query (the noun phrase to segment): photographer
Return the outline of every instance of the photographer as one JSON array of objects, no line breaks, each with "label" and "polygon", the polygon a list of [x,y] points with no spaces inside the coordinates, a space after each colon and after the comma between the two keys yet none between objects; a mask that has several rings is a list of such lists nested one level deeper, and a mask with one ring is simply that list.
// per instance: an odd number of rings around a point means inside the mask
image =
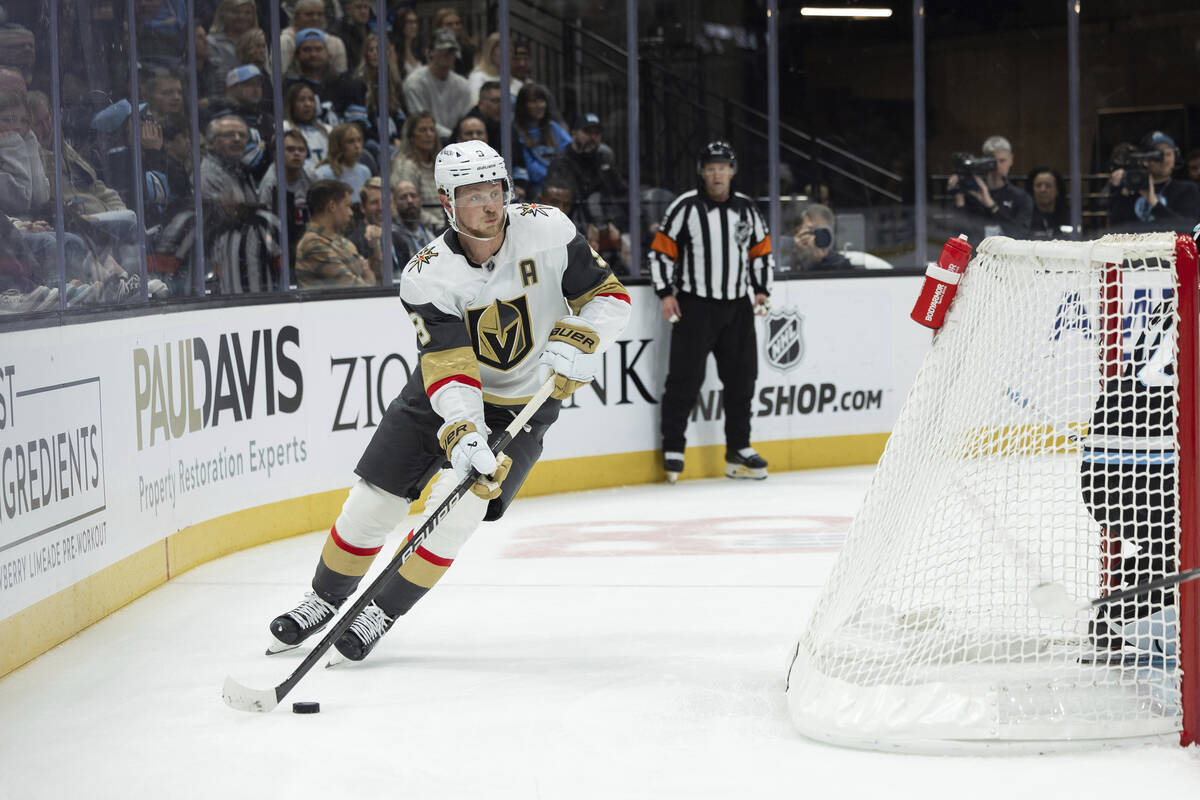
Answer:
[{"label": "photographer", "polygon": [[1188,180],[1171,180],[1178,154],[1174,139],[1159,130],[1145,135],[1138,151],[1123,150],[1114,152],[1113,169],[1110,181],[1109,224],[1111,228],[1124,232],[1166,231],[1190,233],[1200,216],[1200,189]]},{"label": "photographer", "polygon": [[800,225],[793,237],[796,250],[797,268],[807,271],[825,271],[851,269],[852,265],[846,257],[835,250],[835,217],[831,209],[824,205],[813,203],[806,207],[801,216]]},{"label": "photographer", "polygon": [[1016,238],[1029,238],[1033,202],[1029,195],[1010,184],[1007,178],[1013,163],[1012,147],[1007,139],[999,135],[989,137],[982,146],[983,157],[960,153],[953,154],[955,173],[947,182],[947,191],[954,193],[954,206],[963,212],[959,222],[974,244],[987,236],[1004,235]]}]

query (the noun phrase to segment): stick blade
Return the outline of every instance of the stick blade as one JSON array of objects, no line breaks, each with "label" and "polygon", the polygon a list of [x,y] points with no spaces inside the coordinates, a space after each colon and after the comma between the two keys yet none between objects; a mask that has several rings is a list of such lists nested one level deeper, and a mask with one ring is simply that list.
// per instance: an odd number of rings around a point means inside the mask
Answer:
[{"label": "stick blade", "polygon": [[264,713],[272,711],[278,704],[279,700],[275,689],[265,690],[256,690],[243,685],[230,676],[225,680],[222,692],[222,696],[226,704],[233,709],[246,712],[259,712]]},{"label": "stick blade", "polygon": [[1072,616],[1086,606],[1079,603],[1071,598],[1064,586],[1056,583],[1042,583],[1030,591],[1030,600],[1033,606],[1042,614],[1061,616]]}]

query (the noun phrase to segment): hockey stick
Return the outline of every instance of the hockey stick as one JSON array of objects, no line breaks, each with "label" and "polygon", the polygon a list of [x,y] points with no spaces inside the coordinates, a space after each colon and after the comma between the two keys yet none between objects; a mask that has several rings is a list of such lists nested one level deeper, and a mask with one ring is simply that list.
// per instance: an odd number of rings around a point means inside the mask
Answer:
[{"label": "hockey stick", "polygon": [[1054,583],[1042,583],[1030,591],[1031,604],[1041,613],[1062,616],[1071,616],[1079,612],[1121,601],[1158,589],[1195,580],[1200,579],[1200,567],[1170,575],[1098,598],[1082,601],[1072,599],[1063,585]]},{"label": "hockey stick", "polygon": [[[382,587],[433,531],[462,497],[468,492],[479,476],[473,469],[471,474],[457,485],[387,565],[292,673],[287,679],[272,689],[258,690],[243,686],[230,675],[226,679],[221,693],[226,704],[237,710],[251,712],[270,712],[320,660],[333,644],[351,625],[361,611],[371,603]],[[503,457],[503,450],[522,429],[549,397],[555,385],[552,374],[503,432],[492,446],[498,460]]]}]

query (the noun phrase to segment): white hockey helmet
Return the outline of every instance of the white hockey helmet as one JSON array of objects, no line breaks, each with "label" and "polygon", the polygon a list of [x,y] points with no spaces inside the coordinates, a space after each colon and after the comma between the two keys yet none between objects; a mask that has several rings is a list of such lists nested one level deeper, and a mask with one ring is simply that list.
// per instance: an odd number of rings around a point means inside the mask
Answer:
[{"label": "white hockey helmet", "polygon": [[455,191],[458,187],[484,182],[502,181],[504,196],[504,206],[508,205],[512,198],[512,188],[505,162],[502,156],[488,144],[476,140],[448,145],[436,156],[434,168],[435,183],[438,191],[446,196],[449,206],[448,217],[449,225],[457,232],[461,232],[456,224]]}]

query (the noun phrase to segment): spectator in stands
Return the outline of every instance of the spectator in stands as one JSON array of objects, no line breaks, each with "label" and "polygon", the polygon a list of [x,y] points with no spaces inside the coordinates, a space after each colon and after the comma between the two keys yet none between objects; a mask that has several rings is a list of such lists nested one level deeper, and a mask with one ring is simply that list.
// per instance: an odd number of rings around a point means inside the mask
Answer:
[{"label": "spectator in stands", "polygon": [[165,157],[168,194],[168,215],[183,207],[194,208],[191,175],[192,168],[191,129],[190,121],[179,120],[163,125],[163,152]]},{"label": "spectator in stands", "polygon": [[372,0],[344,0],[343,5],[345,15],[334,29],[345,45],[348,65],[352,68],[362,61],[364,49],[368,35],[371,31],[371,24],[373,5]]},{"label": "spectator in stands", "polygon": [[317,107],[316,96],[311,87],[303,83],[295,83],[286,92],[284,130],[297,130],[304,138],[308,146],[307,164],[314,169],[326,156],[328,149],[329,128],[317,119],[316,114]]},{"label": "spectator in stands", "polygon": [[260,69],[250,63],[231,70],[226,78],[226,100],[214,104],[213,117],[231,114],[238,116],[246,123],[250,138],[242,160],[255,181],[260,180],[274,156],[269,150],[269,144],[274,138],[274,120],[263,102],[264,86]]},{"label": "spectator in stands", "polygon": [[510,60],[510,91],[513,97],[514,101],[526,82],[530,80],[531,56],[531,49],[528,42],[520,38],[512,42],[512,52]]},{"label": "spectator in stands", "polygon": [[342,39],[336,35],[326,31],[327,21],[323,0],[298,0],[292,13],[290,25],[280,33],[281,70],[286,74],[290,71],[295,51],[299,46],[296,34],[307,29],[321,31],[323,43],[327,52],[329,68],[333,74],[345,73],[349,68],[346,46]]},{"label": "spectator in stands", "polygon": [[203,116],[213,98],[221,94],[224,79],[224,75],[217,75],[217,65],[211,61],[208,37],[203,26],[196,24],[195,30],[196,77],[197,85],[198,108]]},{"label": "spectator in stands", "polygon": [[796,268],[813,272],[851,269],[852,265],[846,257],[836,250],[836,220],[833,211],[827,206],[817,203],[811,203],[801,214],[800,225],[793,237],[798,263]]},{"label": "spectator in stands", "polygon": [[[318,179],[306,162],[308,155],[308,147],[304,137],[298,130],[292,129],[284,132],[284,159],[286,207],[285,212],[288,228],[290,263],[295,263],[296,248],[310,218],[307,203],[307,191]],[[258,201],[264,208],[277,209],[276,196],[277,179],[276,165],[272,161],[258,188]]]},{"label": "spectator in stands", "polygon": [[[378,252],[381,264],[383,259],[379,249],[383,222],[382,181],[381,177],[372,177],[363,187],[359,195],[363,217],[348,237],[355,246],[358,253],[365,258],[370,258],[372,254]],[[416,252],[397,211],[396,193],[392,191],[390,203],[391,207],[392,246],[391,259],[393,271],[393,281],[399,283],[401,271]]]},{"label": "spectator in stands", "polygon": [[[362,59],[354,75],[366,86],[365,106],[366,112],[365,135],[368,149],[378,158],[379,133],[377,125],[378,105],[378,38],[372,33],[366,36]],[[387,44],[388,102],[389,112],[387,130],[388,139],[394,146],[399,144],[401,131],[406,117],[403,102],[403,83],[394,45],[389,40]]]},{"label": "spectator in stands", "polygon": [[551,176],[546,179],[536,200],[538,204],[552,206],[563,212],[575,225],[578,232],[586,238],[593,250],[599,250],[599,233],[595,225],[591,224],[583,210],[575,199],[575,191],[572,183],[563,176]]},{"label": "spectator in stands", "polygon": [[250,136],[245,123],[235,115],[212,119],[206,130],[207,152],[201,164],[200,191],[205,204],[204,215],[207,260],[217,279],[214,291],[233,294],[274,290],[277,271],[273,262],[278,255],[277,236],[278,219],[260,206],[253,184],[241,160]]},{"label": "spectator in stands", "polygon": [[[164,125],[162,131],[168,203],[160,217],[161,225],[146,234],[148,286],[151,296],[156,296],[154,287],[159,283],[165,284],[167,296],[184,296],[194,294],[197,290],[192,249],[195,220],[195,193],[192,182],[191,123],[182,121],[173,121]],[[142,228],[130,212],[131,223],[128,242],[124,247],[134,252],[132,258],[121,257],[121,263],[137,265]]]},{"label": "spectator in stands", "polygon": [[[63,143],[63,166],[62,187],[64,204],[84,215],[90,215],[113,211],[128,211],[119,194],[104,183],[100,178],[97,170],[64,138]],[[43,168],[47,175],[53,175],[52,120],[49,99],[42,92],[29,92],[28,99],[31,128],[41,144]]]},{"label": "spectator in stands", "polygon": [[264,76],[259,67],[253,64],[243,64],[230,71],[225,78],[227,102],[225,106],[233,111],[245,121],[251,130],[251,145],[263,144],[274,137],[274,118],[267,110],[264,80]]},{"label": "spectator in stands", "polygon": [[257,8],[254,0],[222,0],[217,7],[208,37],[208,60],[212,63],[216,74],[223,77],[240,63],[237,56],[237,42],[244,33],[257,25]]},{"label": "spectator in stands", "polygon": [[430,111],[420,111],[411,115],[405,123],[403,141],[392,163],[391,178],[392,185],[409,180],[417,189],[422,201],[421,219],[423,224],[433,230],[439,230],[446,224],[434,176],[434,161],[439,148],[433,115]]},{"label": "spectator in stands", "polygon": [[[12,235],[33,254],[33,260],[25,263],[26,270],[20,270],[22,280],[35,279],[35,283],[58,282],[57,269],[48,266],[57,264],[57,233],[47,220],[51,215],[51,186],[45,171],[45,160],[33,128],[26,96],[23,92],[4,90],[0,92],[0,211],[17,232]],[[84,240],[74,233],[63,232],[66,259],[63,278],[78,288],[96,282],[96,290],[102,302],[122,302],[133,298],[132,293],[140,288],[140,282],[129,282],[124,271],[105,251],[102,264],[93,256]],[[36,311],[54,304],[58,298],[58,289],[53,289],[49,294],[26,294],[24,299],[35,304],[24,311]],[[123,224],[114,218],[110,224],[116,227]],[[85,220],[80,230],[91,227]],[[29,292],[34,286],[28,285],[22,291]]]},{"label": "spectator in stands", "polygon": [[0,65],[11,67],[19,72],[25,81],[26,87],[34,84],[34,68],[36,61],[36,44],[34,34],[24,26],[13,23],[2,23],[0,27]]},{"label": "spectator in stands", "polygon": [[424,53],[419,43],[420,19],[416,11],[411,8],[405,8],[400,11],[401,23],[397,26],[398,34],[397,48],[401,59],[400,66],[405,79],[424,64]]},{"label": "spectator in stands", "polygon": [[163,149],[162,126],[145,115],[148,109],[144,102],[139,109],[138,118],[134,120],[131,103],[123,99],[96,113],[91,126],[99,141],[101,173],[107,184],[118,192],[127,207],[135,208],[137,179],[134,167],[133,148],[135,142],[133,124],[140,125],[144,222],[149,228],[163,221],[170,199],[166,175],[166,158]]},{"label": "spectator in stands", "polygon": [[1178,150],[1173,139],[1161,131],[1152,131],[1142,138],[1140,151],[1158,150],[1162,153],[1161,160],[1145,162],[1142,166],[1147,174],[1140,178],[1124,167],[1112,170],[1108,219],[1110,227],[1129,232],[1173,230],[1177,232],[1190,234],[1200,217],[1200,187],[1187,180],[1173,180],[1172,176],[1178,157]]},{"label": "spectator in stands", "polygon": [[360,286],[370,286],[378,283],[379,265],[378,247],[374,247],[370,260],[360,256],[351,242],[343,235],[353,216],[350,188],[339,181],[319,180],[310,187],[308,194],[312,217],[297,249],[296,278],[300,289]]},{"label": "spectator in stands", "polygon": [[304,83],[313,89],[317,99],[317,116],[330,125],[336,124],[347,107],[353,104],[362,105],[366,89],[350,75],[344,72],[339,72],[330,64],[328,52],[325,45],[326,35],[320,30],[308,28],[298,32],[295,37],[296,47],[295,56],[285,77],[285,90],[296,83]]},{"label": "spectator in stands", "polygon": [[563,127],[551,119],[548,94],[539,84],[528,83],[519,91],[514,117],[515,146],[513,156],[514,182],[526,198],[536,197],[546,176],[550,164],[571,142],[571,136]]},{"label": "spectator in stands", "polygon": [[475,60],[475,42],[466,34],[461,14],[456,8],[450,7],[438,8],[434,15],[432,27],[435,33],[440,30],[447,30],[454,34],[460,51],[456,58],[453,70],[465,78],[473,68]]},{"label": "spectator in stands", "polygon": [[[69,227],[82,228],[71,224],[76,217],[102,230],[104,243],[117,251],[115,255],[119,263],[134,265],[138,258],[138,238],[143,230],[134,212],[126,207],[119,194],[101,180],[95,168],[64,139],[62,143],[62,198]],[[49,98],[41,91],[28,93],[27,102],[31,129],[41,145],[40,152],[43,170],[48,177],[54,174],[54,156],[52,150],[52,121]],[[180,191],[187,192],[186,176],[178,186]],[[167,181],[169,191],[171,180],[168,170]],[[53,210],[47,207],[46,214],[51,215]],[[49,187],[53,193],[53,182]]]},{"label": "spectator in stands", "polygon": [[154,119],[161,124],[182,119],[184,111],[184,93],[183,84],[179,76],[171,72],[160,71],[143,82],[143,96]]},{"label": "spectator in stands", "polygon": [[259,70],[263,87],[263,97],[271,97],[269,89],[271,82],[271,61],[267,43],[266,33],[260,28],[254,27],[244,33],[237,43],[236,54],[239,65],[253,65]]},{"label": "spectator in stands", "polygon": [[475,117],[482,120],[485,126],[489,144],[498,149],[501,141],[500,106],[500,89],[498,81],[487,81],[481,86],[477,104],[467,112],[466,117]]},{"label": "spectator in stands", "polygon": [[437,136],[442,139],[449,139],[454,125],[471,107],[470,94],[466,78],[453,71],[454,61],[459,52],[458,40],[452,32],[442,29],[436,31],[427,53],[428,64],[417,69],[404,80],[405,103],[410,113],[423,110],[431,111],[434,117]]},{"label": "spectator in stands", "polygon": [[318,165],[315,172],[318,179],[341,181],[351,187],[352,203],[368,180],[372,177],[370,169],[358,161],[363,152],[363,135],[359,126],[353,123],[344,123],[335,127],[330,133],[328,154]]},{"label": "spectator in stands", "polygon": [[1067,237],[1070,233],[1070,214],[1066,202],[1063,177],[1056,169],[1049,167],[1036,167],[1028,173],[1026,187],[1033,199],[1033,207],[1031,219],[1031,237],[1037,239],[1055,239]]},{"label": "spectator in stands", "polygon": [[604,143],[599,117],[593,113],[580,114],[571,129],[571,142],[549,167],[549,175],[562,175],[572,183],[576,201],[582,208],[586,220],[599,231],[599,246],[594,246],[611,264],[619,260],[621,230],[627,224],[627,215],[623,210],[627,193],[625,184],[615,167],[615,157],[611,148]]},{"label": "spectator in stands", "polygon": [[186,55],[184,33],[186,14],[179,0],[137,0],[134,4],[134,28],[136,32],[139,66],[143,69],[154,67],[177,72],[184,66]]},{"label": "spectator in stands", "polygon": [[[493,32],[487,37],[476,61],[475,66],[468,76],[468,84],[470,91],[472,103],[478,103],[480,91],[484,84],[493,81],[499,82],[500,76],[500,37],[498,32]],[[512,90],[514,95],[520,88]]]},{"label": "spectator in stands", "polygon": [[962,181],[958,175],[952,175],[947,183],[947,191],[954,193],[954,206],[961,212],[959,216],[960,223],[966,230],[972,243],[976,244],[984,237],[1001,234],[1015,238],[1028,238],[1032,211],[1032,200],[1029,195],[1013,186],[1007,178],[1013,164],[1012,146],[1006,138],[996,135],[988,138],[983,144],[982,151],[985,156],[993,156],[996,161],[995,169],[987,173],[986,178],[975,175],[972,181]]},{"label": "spectator in stands", "polygon": [[403,228],[403,232],[409,241],[410,249],[414,254],[434,240],[436,233],[423,223],[423,212],[421,196],[415,184],[410,181],[400,181],[393,184],[392,196]]},{"label": "spectator in stands", "polygon": [[1200,149],[1194,149],[1189,151],[1185,162],[1186,166],[1186,173],[1185,177],[1190,181],[1194,183],[1200,184]]},{"label": "spectator in stands", "polygon": [[481,141],[488,144],[487,128],[483,120],[477,117],[468,115],[459,121],[452,136],[453,142]]},{"label": "spectator in stands", "polygon": [[43,166],[38,140],[32,129],[25,95],[11,90],[0,91],[0,211],[11,217],[29,220],[42,213],[50,199],[50,185]]}]

